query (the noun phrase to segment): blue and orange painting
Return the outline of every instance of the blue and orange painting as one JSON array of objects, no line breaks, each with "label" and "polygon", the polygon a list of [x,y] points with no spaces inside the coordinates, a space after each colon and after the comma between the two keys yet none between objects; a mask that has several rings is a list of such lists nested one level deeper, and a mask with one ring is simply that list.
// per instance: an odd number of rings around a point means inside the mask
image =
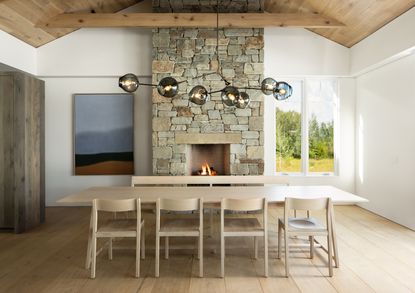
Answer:
[{"label": "blue and orange painting", "polygon": [[134,174],[133,115],[133,100],[134,98],[132,94],[74,94],[74,122],[75,142],[74,147],[75,156],[74,171],[75,175],[113,175]]}]

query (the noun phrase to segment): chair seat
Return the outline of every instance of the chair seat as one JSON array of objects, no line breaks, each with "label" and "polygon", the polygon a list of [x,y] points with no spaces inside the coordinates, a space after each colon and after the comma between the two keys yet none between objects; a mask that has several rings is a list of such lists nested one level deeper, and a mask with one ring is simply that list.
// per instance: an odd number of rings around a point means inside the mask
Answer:
[{"label": "chair seat", "polygon": [[199,231],[199,219],[185,218],[173,218],[171,219],[164,219],[163,223],[162,223],[160,228],[160,232],[169,232],[190,231]]},{"label": "chair seat", "polygon": [[[113,219],[109,220],[98,228],[97,233],[109,233],[114,232],[118,233],[125,232],[135,232],[137,228],[137,220],[135,219]],[[144,221],[143,219],[140,224],[143,225]]]},{"label": "chair seat", "polygon": [[260,223],[257,218],[225,218],[224,221],[224,231],[227,232],[248,231],[263,231],[263,229]]},{"label": "chair seat", "polygon": [[[321,230],[322,231],[327,231],[326,227],[321,224],[316,218],[309,218],[305,217],[303,218],[289,218],[288,220],[288,224],[290,229],[299,230],[310,230],[317,231]],[[281,222],[284,223],[284,219],[280,219]]]}]

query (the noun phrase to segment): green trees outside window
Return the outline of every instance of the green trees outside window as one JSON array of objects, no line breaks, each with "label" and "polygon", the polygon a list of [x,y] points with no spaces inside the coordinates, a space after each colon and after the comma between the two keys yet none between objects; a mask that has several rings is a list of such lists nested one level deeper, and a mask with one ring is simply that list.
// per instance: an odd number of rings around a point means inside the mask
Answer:
[{"label": "green trees outside window", "polygon": [[313,114],[310,120],[309,125],[309,172],[334,172],[334,131],[333,127],[334,125],[333,121],[327,122],[318,122],[315,115]]},{"label": "green trees outside window", "polygon": [[[304,172],[302,160],[303,156],[308,156],[307,172],[332,173],[335,171],[335,167],[334,160],[335,156],[334,149],[334,123],[337,110],[337,82],[332,80],[306,80],[302,81],[291,81],[295,92],[297,90],[291,101],[283,102],[277,102],[276,107],[276,171],[285,173],[296,172]],[[307,117],[303,116],[303,104],[305,102]],[[302,149],[302,145],[308,145],[308,149]],[[302,133],[308,133],[307,137],[302,137]],[[303,131],[303,127],[308,128]]]},{"label": "green trees outside window", "polygon": [[277,164],[276,169],[280,172],[301,172],[301,113],[292,110],[288,111],[284,111],[277,107],[276,110],[276,144]]}]

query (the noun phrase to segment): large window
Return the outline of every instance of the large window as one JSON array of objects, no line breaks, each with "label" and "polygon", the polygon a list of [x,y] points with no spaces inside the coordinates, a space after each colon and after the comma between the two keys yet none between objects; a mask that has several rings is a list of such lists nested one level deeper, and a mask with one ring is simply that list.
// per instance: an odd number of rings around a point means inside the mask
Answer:
[{"label": "large window", "polygon": [[303,174],[334,174],[336,169],[335,146],[335,128],[337,123],[338,107],[338,96],[337,81],[333,79],[305,79],[303,80],[294,80],[288,81],[293,88],[293,95],[288,99],[284,101],[276,101],[276,172],[286,174],[292,173]]}]

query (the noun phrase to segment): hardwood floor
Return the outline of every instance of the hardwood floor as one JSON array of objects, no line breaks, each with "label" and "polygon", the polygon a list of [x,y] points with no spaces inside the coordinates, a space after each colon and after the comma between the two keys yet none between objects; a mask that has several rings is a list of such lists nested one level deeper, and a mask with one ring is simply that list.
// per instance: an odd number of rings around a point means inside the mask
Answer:
[{"label": "hardwood floor", "polygon": [[[138,279],[134,278],[134,251],[126,249],[114,251],[114,258],[110,262],[105,251],[98,256],[96,280],[89,279],[89,271],[84,268],[90,208],[46,208],[46,223],[40,227],[23,234],[0,233],[0,292],[259,292],[415,292],[415,232],[355,206],[337,206],[335,210],[340,260],[340,268],[334,269],[334,276],[329,279],[325,253],[318,249],[313,260],[309,258],[308,249],[296,250],[292,253],[291,270],[291,278],[284,278],[284,261],[276,259],[276,221],[282,214],[282,207],[270,207],[269,212],[269,237],[270,245],[269,278],[264,278],[262,253],[263,243],[259,243],[259,260],[253,259],[253,240],[244,238],[226,239],[225,279],[219,278],[220,270],[220,263],[218,229],[218,214],[215,218],[214,238],[205,238],[204,264],[205,277],[199,279],[196,241],[171,238],[170,245],[186,244],[191,250],[171,250],[169,261],[161,258],[159,279],[154,278],[154,215],[146,213],[146,259],[141,263],[142,277]],[[129,245],[124,239],[115,243]],[[208,216],[205,223],[208,227]],[[216,246],[216,253],[212,250]]]}]

